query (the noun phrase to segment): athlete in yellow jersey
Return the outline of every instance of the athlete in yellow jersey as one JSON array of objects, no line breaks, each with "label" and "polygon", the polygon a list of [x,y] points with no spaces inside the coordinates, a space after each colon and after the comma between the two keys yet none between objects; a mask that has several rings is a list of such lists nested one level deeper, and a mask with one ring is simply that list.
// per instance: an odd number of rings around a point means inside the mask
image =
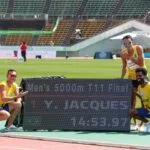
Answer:
[{"label": "athlete in yellow jersey", "polygon": [[[6,95],[9,96],[15,96],[15,92],[17,91],[18,85],[16,83],[12,83],[12,84],[10,87],[7,82],[8,81],[3,81],[1,82],[0,83],[0,87],[4,86],[6,89]],[[3,102],[2,97],[0,97],[0,106],[4,106],[4,105],[8,103],[4,101]],[[0,93],[0,95],[1,95],[1,94]]]},{"label": "athlete in yellow jersey", "polygon": [[129,35],[126,36],[122,38],[124,39],[122,39],[125,49],[122,50],[120,54],[122,61],[122,72],[121,77],[122,79],[125,78],[126,72],[128,75],[128,79],[135,80],[136,80],[136,75],[135,70],[140,67],[145,67],[144,57],[143,50],[142,46],[138,45],[134,45],[133,42],[133,40],[131,36]]},{"label": "athlete in yellow jersey", "polygon": [[5,81],[0,82],[0,121],[3,120],[7,120],[6,129],[8,131],[12,129],[17,129],[13,124],[13,122],[16,116],[20,110],[21,108],[21,97],[22,97],[28,93],[24,92],[19,93],[19,90],[17,84],[15,82],[17,75],[16,71],[11,69],[7,71],[7,80]]},{"label": "athlete in yellow jersey", "polygon": [[144,127],[143,125],[140,129],[140,131],[143,131],[150,132],[150,123],[148,121],[147,117],[150,117],[150,83],[147,79],[147,70],[144,68],[140,68],[136,69],[136,76],[137,80],[139,83],[139,85],[137,89],[137,93],[141,96],[142,100],[141,101],[141,107],[139,108],[132,108],[131,112],[131,116],[136,119],[143,121],[145,123],[146,123]]}]

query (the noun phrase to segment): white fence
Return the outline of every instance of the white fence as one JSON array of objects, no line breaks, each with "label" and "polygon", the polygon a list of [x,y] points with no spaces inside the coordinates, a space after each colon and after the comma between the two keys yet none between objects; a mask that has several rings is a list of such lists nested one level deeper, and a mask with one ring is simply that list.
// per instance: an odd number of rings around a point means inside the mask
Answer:
[{"label": "white fence", "polygon": [[[27,53],[27,58],[36,58],[37,55],[39,55],[43,58],[55,58],[56,56],[56,51],[59,50],[57,51],[62,51],[65,49],[62,47],[58,47],[42,46],[28,46]],[[15,58],[15,52],[17,52],[20,56],[20,50],[19,46],[0,46],[0,58]]]}]

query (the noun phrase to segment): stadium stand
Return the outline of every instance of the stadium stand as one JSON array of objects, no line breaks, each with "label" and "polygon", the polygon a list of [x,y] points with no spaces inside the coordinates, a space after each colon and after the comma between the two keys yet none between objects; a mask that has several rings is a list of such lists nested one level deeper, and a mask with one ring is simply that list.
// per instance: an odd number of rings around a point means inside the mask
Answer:
[{"label": "stadium stand", "polygon": [[[92,19],[84,20],[80,19],[79,21],[78,19],[76,26],[74,26],[73,31],[72,29],[69,35],[69,38],[66,40],[69,40],[65,43],[68,44],[70,40],[75,39],[75,30],[77,29],[81,29],[82,33],[83,39],[86,39],[91,37],[109,28],[111,28],[120,24],[124,22],[121,20],[109,20],[109,21],[105,19]],[[70,29],[74,24],[74,20],[72,19],[67,19],[69,20],[64,19],[62,20],[61,20],[57,30],[56,31],[53,35],[43,35],[39,36],[39,37],[36,44],[39,45],[50,45],[51,43],[51,39],[55,44],[56,45],[61,45],[63,44]],[[54,25],[50,23],[50,24],[43,29],[44,30],[50,30],[52,29]]]},{"label": "stadium stand", "polygon": [[105,17],[113,15],[112,14],[112,13],[116,7],[119,2],[119,0],[88,0],[87,4],[86,5],[83,13],[82,16],[105,16]]},{"label": "stadium stand", "polygon": [[[40,35],[37,40],[36,43],[36,45],[47,45],[45,44],[49,45],[51,40],[52,40],[52,36],[50,35]],[[54,26],[53,23],[49,23],[49,24],[45,26],[42,30],[46,31],[51,30],[52,30],[53,26]]]},{"label": "stadium stand", "polygon": [[124,20],[119,19],[121,20],[117,19],[107,19],[106,22],[105,26],[104,26],[102,31],[108,30],[112,28],[122,24],[123,23],[127,21],[127,20],[124,19]]},{"label": "stadium stand", "polygon": [[[38,36],[38,34],[34,40],[32,35],[20,34],[22,35],[8,35],[3,38],[3,44],[8,45],[17,45],[23,40],[27,41],[28,44],[33,44],[33,40],[35,45],[51,45],[51,41],[53,41],[55,45],[63,45],[65,40],[66,40],[67,35],[69,34],[66,44],[70,43],[70,39],[74,39],[75,37],[75,33],[74,35],[75,29],[81,29],[83,38],[86,39],[91,37],[103,31],[123,23],[123,21],[121,20],[116,20],[98,19],[91,19],[85,20],[81,19],[77,20],[77,22],[75,26],[74,25],[74,20],[72,19],[62,19],[59,24],[57,29],[55,33],[51,35],[42,35]],[[49,23],[48,25],[44,26],[42,30],[48,31],[53,29],[54,25],[53,23]],[[26,28],[23,30],[36,30],[34,29],[30,29]],[[73,26],[73,28],[70,32],[70,30]],[[18,28],[16,28],[19,30],[22,30]],[[16,30],[15,28],[12,30]]]},{"label": "stadium stand", "polygon": [[45,4],[46,0],[14,0],[13,13],[13,14],[18,15],[29,15],[34,14],[32,15],[37,14],[42,14],[43,12],[43,11]]},{"label": "stadium stand", "polygon": [[[87,39],[88,38],[96,34],[102,30],[103,29],[106,22],[106,20],[102,20],[101,18],[101,20],[93,19],[90,19],[86,20],[79,20],[77,25],[76,28],[77,29],[81,29],[83,38]],[[75,35],[74,32],[71,38],[75,38]]]},{"label": "stadium stand", "polygon": [[[21,20],[23,21],[17,20],[10,20],[6,19],[8,20],[2,20],[4,21],[0,20],[1,31],[2,30],[15,30],[19,31],[24,30],[24,31],[35,30],[41,30],[43,26],[46,23],[42,20]],[[31,34],[11,34],[9,35],[1,35],[1,44],[4,45],[17,45],[19,44],[23,41],[25,41],[29,44],[33,43],[32,42],[33,35]]]},{"label": "stadium stand", "polygon": [[9,0],[8,3],[8,7],[7,12],[8,14],[12,14],[14,5],[14,0]]},{"label": "stadium stand", "polygon": [[80,7],[82,3],[82,0],[68,0],[70,1],[66,0],[51,0],[51,4],[49,8],[48,14],[50,15],[48,16],[76,16],[76,14],[77,14]]},{"label": "stadium stand", "polygon": [[28,34],[30,35],[25,34],[27,35],[12,35],[6,36],[5,40],[4,45],[20,45],[22,41],[26,41],[26,44],[27,42],[30,46],[31,45],[32,39],[32,35]]},{"label": "stadium stand", "polygon": [[9,0],[1,0],[0,3],[0,14],[6,14],[7,13]]},{"label": "stadium stand", "polygon": [[[73,21],[74,20],[67,20],[63,19],[65,20],[61,20],[56,31],[53,35],[41,35],[37,41],[37,45],[50,45],[51,43],[51,41],[53,41],[55,45],[62,45],[63,42],[65,38],[66,37],[69,30],[72,25]],[[53,25],[51,24],[50,24],[43,29],[44,30],[52,29]]]},{"label": "stadium stand", "polygon": [[119,16],[132,17],[139,17],[144,16],[149,10],[150,12],[150,1],[148,0],[124,0],[121,6],[118,10],[116,14],[115,15],[115,16]]},{"label": "stadium stand", "polygon": [[[69,40],[75,38],[74,31],[78,28],[82,30],[82,34],[85,39],[89,38],[94,35],[109,29],[115,26],[119,25],[125,21],[123,20],[133,17],[137,19],[142,16],[143,18],[150,10],[150,0],[31,0],[0,0],[0,17],[2,22],[3,15],[10,16],[10,18],[6,18],[11,21],[12,19],[16,20],[11,16],[22,16],[17,18],[24,20],[24,16],[27,17],[38,15],[43,14],[42,18],[45,22],[44,14],[48,14],[49,20],[48,25],[39,26],[38,24],[36,25],[25,28],[25,30],[30,30],[27,28],[32,28],[36,30],[51,30],[54,26],[50,21],[55,20],[59,16],[63,17],[62,18],[55,33],[52,35],[23,35],[13,35],[1,36],[1,43],[7,45],[16,45],[20,44],[20,40],[24,40],[28,41],[28,44],[45,45],[50,45],[52,40],[55,45],[65,45],[69,43]],[[10,28],[17,30],[23,29],[22,25],[18,29],[19,25],[13,24],[11,28],[10,25],[8,28],[7,25],[12,23],[7,22],[7,24],[2,26],[2,29],[8,30]],[[37,18],[31,18],[36,20]],[[23,21],[18,20],[21,22]]]}]

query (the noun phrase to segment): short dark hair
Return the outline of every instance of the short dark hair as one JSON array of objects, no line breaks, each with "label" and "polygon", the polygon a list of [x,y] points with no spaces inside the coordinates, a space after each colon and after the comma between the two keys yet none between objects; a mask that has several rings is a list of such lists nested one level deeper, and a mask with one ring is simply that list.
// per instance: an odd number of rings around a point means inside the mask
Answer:
[{"label": "short dark hair", "polygon": [[127,35],[123,37],[122,40],[127,39],[131,39],[133,42],[133,40],[132,36],[128,35]]},{"label": "short dark hair", "polygon": [[7,71],[7,75],[11,72],[16,72],[16,70],[14,69],[10,69]]},{"label": "short dark hair", "polygon": [[148,73],[146,69],[144,68],[138,68],[134,71],[137,72],[135,73],[142,72],[143,75],[146,76],[147,76],[147,72]]}]

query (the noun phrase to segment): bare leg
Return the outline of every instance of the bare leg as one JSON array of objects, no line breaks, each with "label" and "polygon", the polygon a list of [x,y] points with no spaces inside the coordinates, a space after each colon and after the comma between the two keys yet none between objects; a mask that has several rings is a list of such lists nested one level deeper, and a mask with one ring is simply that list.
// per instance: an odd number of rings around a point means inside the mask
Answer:
[{"label": "bare leg", "polygon": [[147,123],[148,121],[148,119],[138,116],[134,116],[134,118],[139,120],[142,121],[140,125],[144,124],[142,123]]},{"label": "bare leg", "polygon": [[6,127],[7,126],[8,126],[12,125],[18,113],[20,112],[21,108],[21,103],[19,102],[13,102],[9,104],[9,109],[11,113],[9,114],[11,114],[7,121]]},{"label": "bare leg", "polygon": [[10,117],[10,113],[4,110],[1,110],[0,113],[0,121],[5,120],[6,120]]},{"label": "bare leg", "polygon": [[[132,109],[130,113],[131,118],[133,118],[136,122],[136,124],[134,124],[140,126],[140,127],[144,124],[142,123],[147,123],[148,121],[149,120],[143,117],[138,116],[137,113],[136,109]],[[138,125],[138,121],[140,121],[142,122]]]}]

